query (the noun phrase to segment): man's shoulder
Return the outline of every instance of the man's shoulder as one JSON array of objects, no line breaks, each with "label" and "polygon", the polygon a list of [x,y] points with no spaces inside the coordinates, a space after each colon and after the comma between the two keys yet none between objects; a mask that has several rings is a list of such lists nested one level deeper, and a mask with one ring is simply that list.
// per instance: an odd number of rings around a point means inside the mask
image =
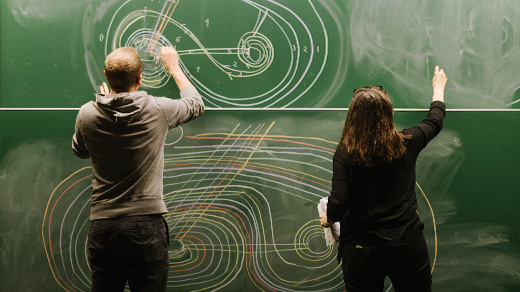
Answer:
[{"label": "man's shoulder", "polygon": [[150,104],[154,105],[151,109],[163,111],[170,111],[178,107],[178,100],[172,99],[167,97],[159,96],[151,96],[150,100]]},{"label": "man's shoulder", "polygon": [[95,101],[90,101],[84,104],[80,107],[78,115],[82,117],[82,119],[96,115],[99,111]]},{"label": "man's shoulder", "polygon": [[80,111],[83,111],[95,108],[96,106],[96,105],[95,101],[89,101],[87,102],[80,107]]}]

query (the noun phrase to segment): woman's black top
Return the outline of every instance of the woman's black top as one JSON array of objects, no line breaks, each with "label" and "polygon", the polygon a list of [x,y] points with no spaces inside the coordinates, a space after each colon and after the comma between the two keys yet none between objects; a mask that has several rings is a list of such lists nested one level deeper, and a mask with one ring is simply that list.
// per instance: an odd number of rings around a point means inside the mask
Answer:
[{"label": "woman's black top", "polygon": [[391,164],[382,164],[367,168],[349,164],[342,149],[338,148],[334,154],[333,165],[332,189],[328,200],[327,211],[328,220],[335,222],[340,221],[340,242],[367,245],[400,245],[421,237],[424,225],[420,220],[417,210],[417,202],[415,190],[416,181],[415,168],[417,159],[421,151],[442,130],[446,107],[443,102],[437,101],[431,103],[430,110],[426,118],[416,126],[401,131],[413,137],[405,140],[406,151],[404,155]]}]

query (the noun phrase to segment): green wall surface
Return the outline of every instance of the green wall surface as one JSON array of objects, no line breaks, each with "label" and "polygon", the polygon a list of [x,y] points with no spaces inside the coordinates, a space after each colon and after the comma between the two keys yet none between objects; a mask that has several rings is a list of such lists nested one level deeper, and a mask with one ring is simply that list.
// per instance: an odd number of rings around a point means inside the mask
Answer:
[{"label": "green wall surface", "polygon": [[513,0],[479,1],[459,0],[379,1],[375,0],[327,1],[286,0],[282,1],[214,0],[125,0],[52,1],[6,0],[1,2],[2,66],[0,107],[78,108],[92,98],[92,94],[104,80],[103,61],[109,52],[121,46],[135,46],[144,60],[143,89],[154,89],[155,95],[176,96],[160,59],[159,50],[160,46],[175,46],[181,55],[183,67],[210,107],[270,107],[309,108],[346,107],[353,88],[365,85],[382,85],[393,94],[396,108],[425,108],[431,91],[429,86],[434,66],[439,65],[447,71],[449,79],[448,95],[453,97],[448,103],[450,108],[469,109],[520,109],[518,69],[520,65],[519,26],[520,4]]},{"label": "green wall surface", "polygon": [[[142,89],[156,96],[179,97],[173,81],[168,78],[158,55],[159,46],[174,45],[181,55],[183,69],[204,98],[208,111],[201,117],[169,132],[165,146],[164,193],[169,213],[165,215],[171,230],[169,291],[344,291],[341,269],[336,260],[337,247],[326,247],[316,205],[330,191],[333,153],[338,142],[353,89],[365,85],[381,84],[391,94],[396,110],[394,120],[399,129],[413,126],[426,116],[432,93],[431,80],[435,64],[445,69],[449,79],[446,94],[447,114],[443,131],[424,150],[417,163],[417,198],[432,261],[434,291],[520,291],[520,182],[520,130],[520,101],[518,70],[520,66],[520,3],[512,0],[330,1],[206,0],[52,1],[6,0],[1,2],[0,141],[0,291],[90,291],[90,274],[86,256],[86,243],[92,187],[90,161],[74,157],[70,146],[78,107],[92,99],[103,79],[103,60],[110,51],[121,46],[136,46],[145,64]],[[384,291],[393,291],[387,279]]]}]

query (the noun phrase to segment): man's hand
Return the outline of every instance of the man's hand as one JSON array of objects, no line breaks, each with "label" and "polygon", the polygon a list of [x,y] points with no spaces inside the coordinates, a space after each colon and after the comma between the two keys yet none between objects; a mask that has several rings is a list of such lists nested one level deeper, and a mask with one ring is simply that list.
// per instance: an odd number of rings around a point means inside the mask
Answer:
[{"label": "man's hand", "polygon": [[173,78],[178,86],[179,90],[182,90],[185,86],[192,85],[191,83],[180,67],[179,62],[179,56],[176,50],[172,47],[160,47],[160,51],[163,61],[165,67]]},{"label": "man's hand", "polygon": [[179,62],[179,56],[175,48],[171,47],[162,47],[161,46],[160,51],[165,68],[171,73],[174,70],[180,69]]},{"label": "man's hand", "polygon": [[330,228],[333,224],[334,223],[329,222],[327,218],[327,214],[326,212],[322,212],[320,215],[320,223],[322,227],[326,228]]},{"label": "man's hand", "polygon": [[103,84],[104,85],[100,86],[100,92],[101,94],[105,94],[105,95],[110,93],[110,91],[106,83],[107,82],[103,82]]}]

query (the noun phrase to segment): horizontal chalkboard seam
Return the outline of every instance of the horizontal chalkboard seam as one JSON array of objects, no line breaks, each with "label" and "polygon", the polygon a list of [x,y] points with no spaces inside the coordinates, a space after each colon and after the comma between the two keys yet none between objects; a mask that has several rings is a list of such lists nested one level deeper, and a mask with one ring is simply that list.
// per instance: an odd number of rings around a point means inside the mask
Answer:
[{"label": "horizontal chalkboard seam", "polygon": [[[349,108],[207,108],[204,110],[211,111],[347,111]],[[79,111],[79,108],[0,108],[0,111]],[[447,111],[452,112],[520,112],[520,109],[447,109]],[[426,112],[430,109],[417,109],[399,108],[395,108],[394,111],[399,112]]]}]

